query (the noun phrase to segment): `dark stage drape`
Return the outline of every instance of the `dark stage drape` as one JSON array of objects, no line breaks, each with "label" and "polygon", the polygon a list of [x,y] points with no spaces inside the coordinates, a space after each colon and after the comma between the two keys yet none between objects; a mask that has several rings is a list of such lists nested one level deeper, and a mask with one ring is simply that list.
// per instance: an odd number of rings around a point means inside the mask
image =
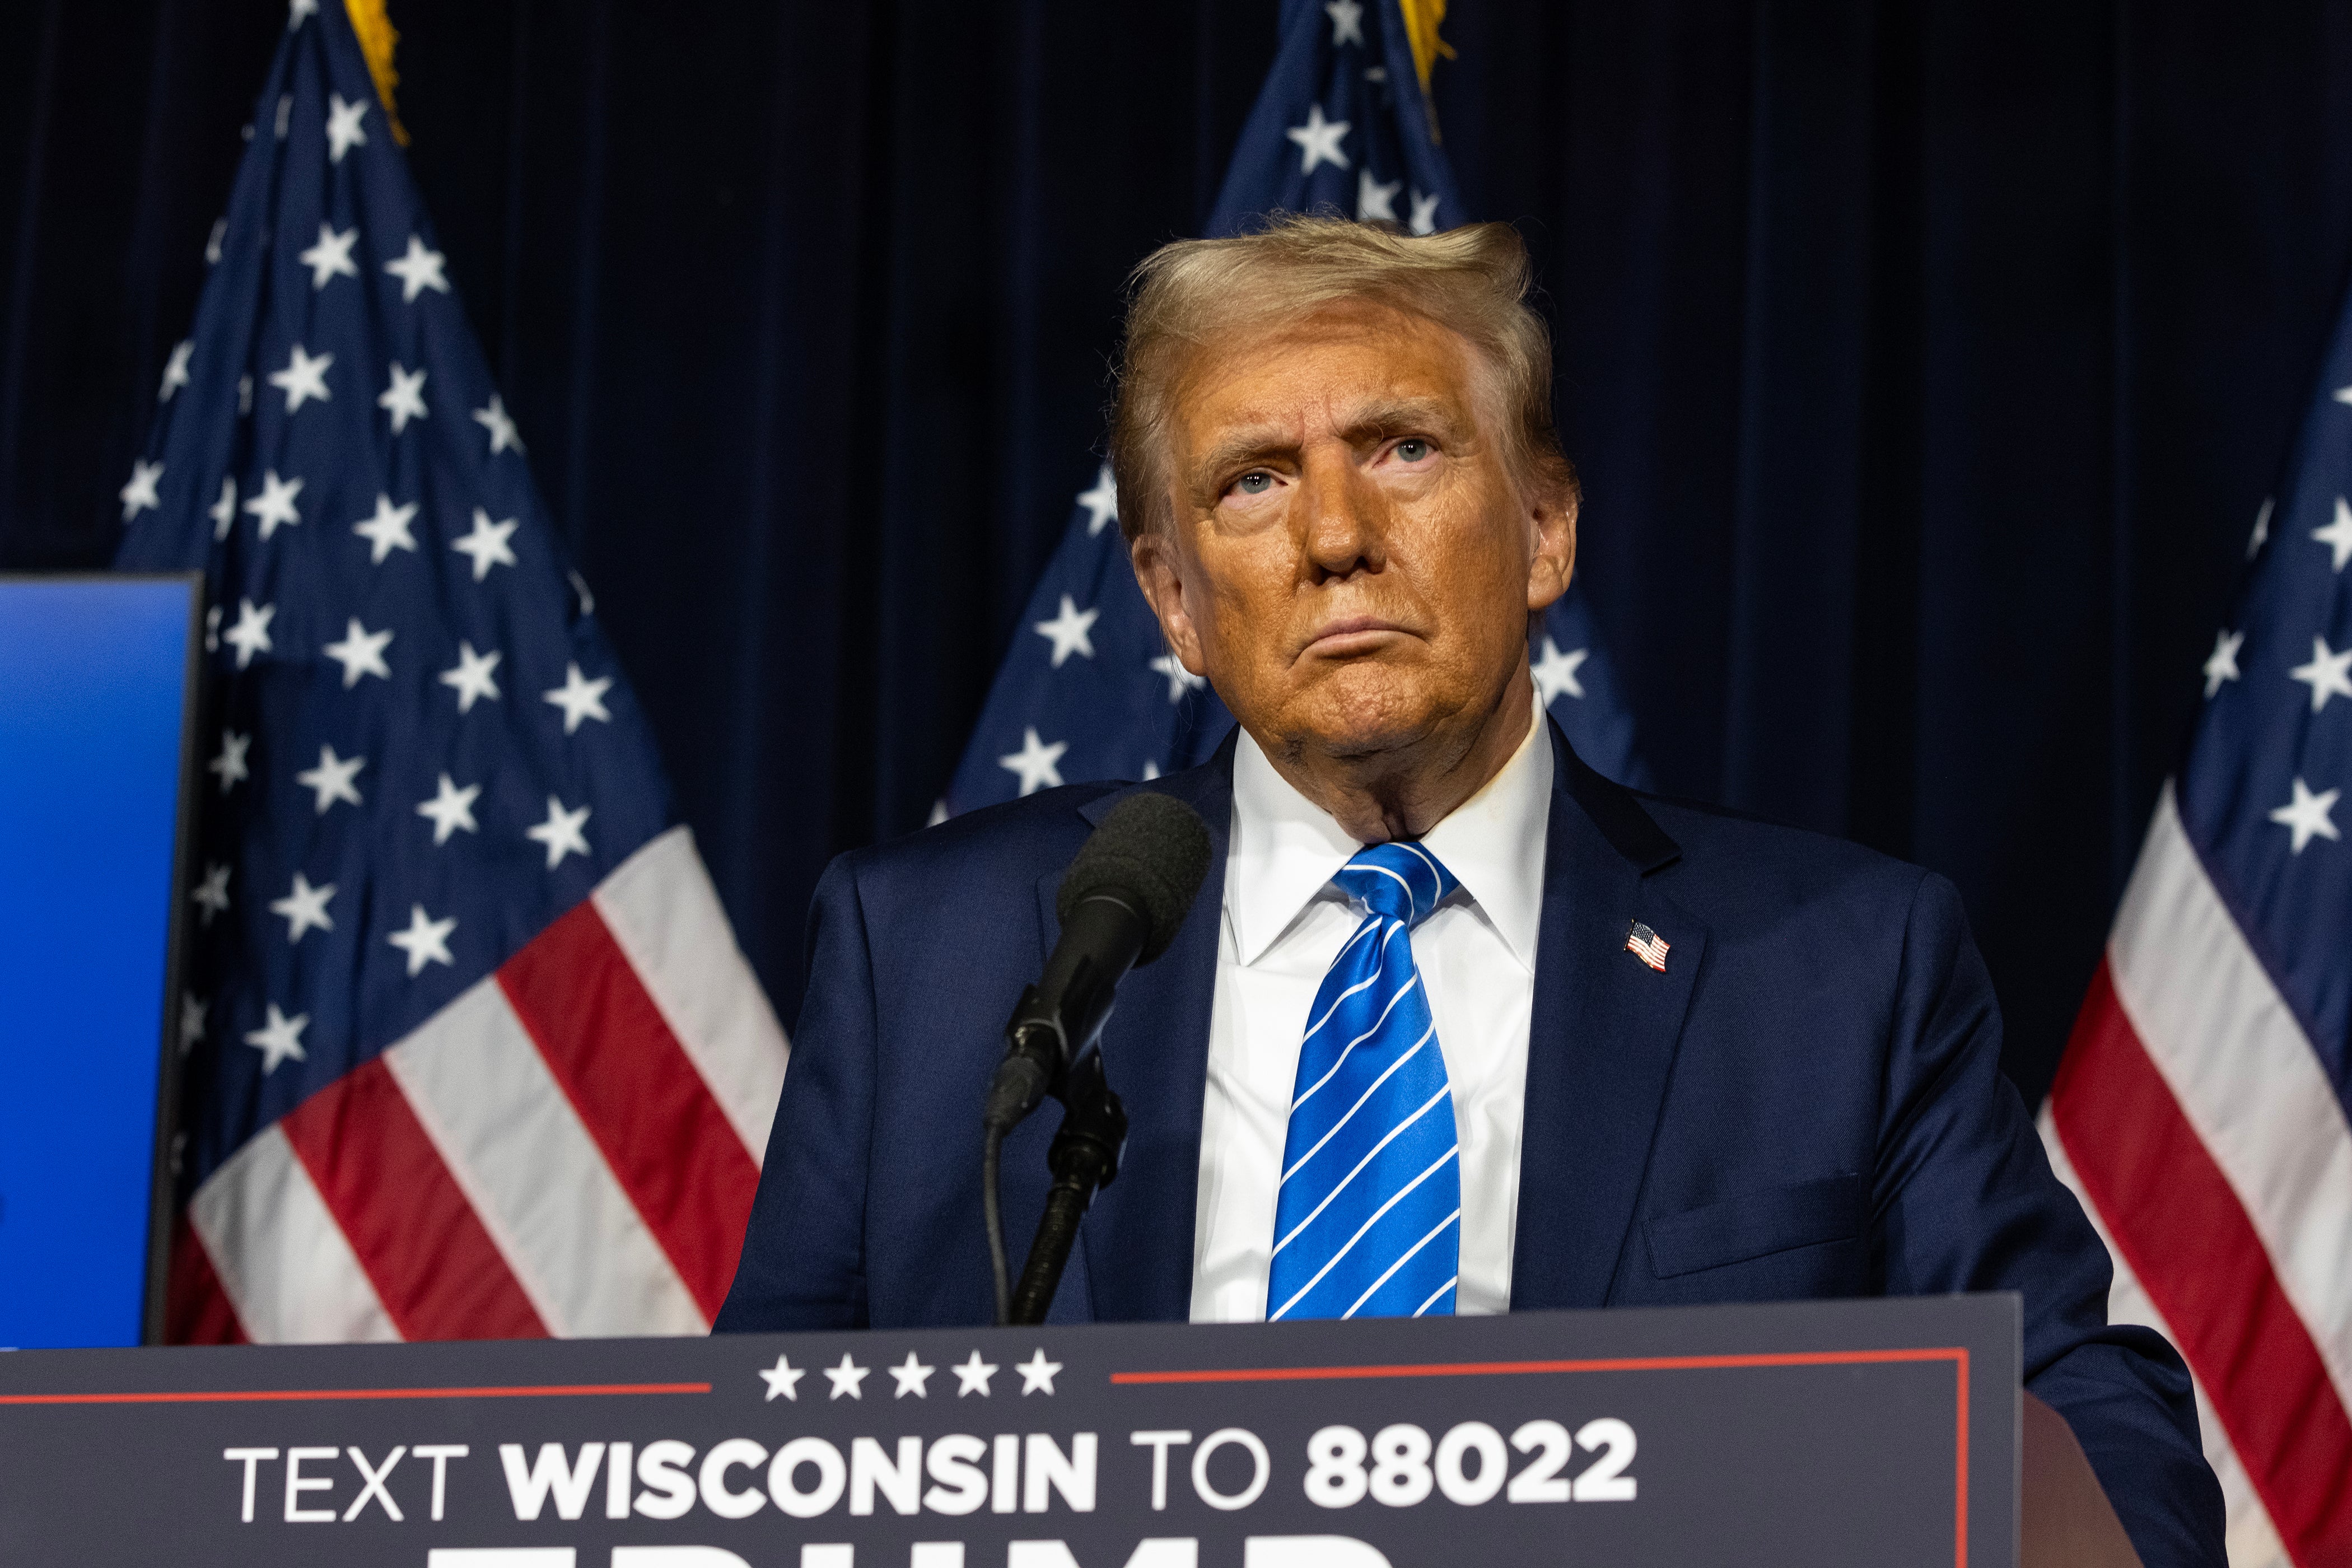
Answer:
[{"label": "dark stage drape", "polygon": [[[1559,351],[1559,423],[1588,486],[1581,563],[1662,787],[1857,838],[1951,876],[1963,889],[2009,1018],[2011,1071],[2035,1096],[2054,1064],[2159,782],[2176,757],[2251,526],[2284,458],[2352,255],[2352,11],[2329,4],[1697,4],[1455,0],[1434,97],[1472,209],[1520,224],[1538,258]],[[392,0],[413,164],[538,474],[635,683],[742,942],[789,1020],[807,895],[829,856],[925,820],[1076,492],[1091,484],[1122,272],[1156,242],[1197,230],[1273,47],[1276,0],[854,5]],[[16,0],[0,10],[0,565],[100,565],[165,355],[191,317],[204,247],[285,8],[274,0]]]}]

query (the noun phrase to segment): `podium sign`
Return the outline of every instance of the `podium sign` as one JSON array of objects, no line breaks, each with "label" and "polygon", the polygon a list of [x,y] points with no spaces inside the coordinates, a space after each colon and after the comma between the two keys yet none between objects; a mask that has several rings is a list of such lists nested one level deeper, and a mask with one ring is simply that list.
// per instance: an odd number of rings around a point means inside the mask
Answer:
[{"label": "podium sign", "polygon": [[407,1568],[1400,1568],[1461,1563],[2005,1568],[2016,1559],[2021,1314],[2017,1297],[2002,1296],[1232,1327],[1119,1325],[655,1340],[19,1352],[0,1356],[0,1562],[254,1568],[325,1563]]}]

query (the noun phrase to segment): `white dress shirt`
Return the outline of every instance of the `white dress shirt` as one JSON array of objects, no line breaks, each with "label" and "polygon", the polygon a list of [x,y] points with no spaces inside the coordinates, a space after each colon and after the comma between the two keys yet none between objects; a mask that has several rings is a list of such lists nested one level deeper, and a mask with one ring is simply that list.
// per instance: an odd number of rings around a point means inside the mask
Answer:
[{"label": "white dress shirt", "polygon": [[[1283,779],[1246,731],[1239,737],[1202,1131],[1191,1318],[1196,1321],[1255,1321],[1264,1319],[1280,1171],[1305,1026],[1327,969],[1365,914],[1329,879],[1362,846]],[[1540,707],[1525,740],[1496,776],[1421,839],[1462,886],[1410,935],[1451,1083],[1457,1133],[1462,1205],[1457,1312],[1499,1314],[1508,1308],[1526,1078],[1553,758]]]}]

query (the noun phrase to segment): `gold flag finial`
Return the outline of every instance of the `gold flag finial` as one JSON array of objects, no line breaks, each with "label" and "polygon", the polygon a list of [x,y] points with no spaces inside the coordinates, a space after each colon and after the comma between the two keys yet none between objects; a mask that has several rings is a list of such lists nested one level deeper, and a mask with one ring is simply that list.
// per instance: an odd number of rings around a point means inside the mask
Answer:
[{"label": "gold flag finial", "polygon": [[1438,36],[1446,10],[1446,0],[1399,0],[1420,84],[1425,96],[1428,92],[1434,63],[1438,58],[1454,58],[1454,50]]},{"label": "gold flag finial", "polygon": [[[394,65],[394,53],[400,37],[388,17],[384,0],[346,0],[346,12],[359,41],[395,142],[404,147],[409,144],[409,137],[397,115],[394,92],[399,79]],[[1416,60],[1420,59],[1418,36],[1415,32]]]}]

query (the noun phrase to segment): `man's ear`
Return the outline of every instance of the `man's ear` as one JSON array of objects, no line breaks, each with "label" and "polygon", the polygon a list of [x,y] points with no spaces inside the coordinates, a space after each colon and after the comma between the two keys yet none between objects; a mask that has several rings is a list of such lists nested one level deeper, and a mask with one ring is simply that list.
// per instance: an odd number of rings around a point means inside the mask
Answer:
[{"label": "man's ear", "polygon": [[1529,568],[1527,605],[1531,614],[1540,614],[1564,595],[1572,577],[1576,550],[1579,498],[1572,489],[1563,494],[1541,498],[1533,504],[1535,551]]},{"label": "man's ear", "polygon": [[1185,668],[1194,675],[1205,675],[1199,632],[1191,613],[1179,549],[1167,535],[1148,526],[1130,544],[1130,561],[1137,581],[1161,627],[1166,641]]}]

